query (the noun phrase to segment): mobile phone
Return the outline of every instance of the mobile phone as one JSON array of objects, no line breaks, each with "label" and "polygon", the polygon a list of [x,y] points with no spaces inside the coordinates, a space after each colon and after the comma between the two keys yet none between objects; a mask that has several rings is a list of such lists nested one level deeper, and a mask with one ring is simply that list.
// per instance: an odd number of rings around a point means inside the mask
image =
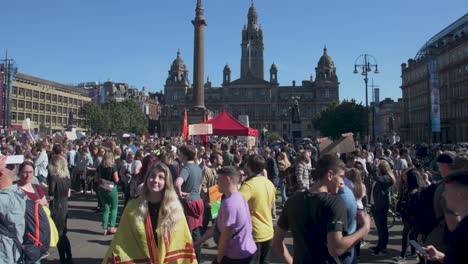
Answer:
[{"label": "mobile phone", "polygon": [[410,240],[410,244],[419,252],[424,255],[427,255],[427,251],[420,245],[414,240]]}]

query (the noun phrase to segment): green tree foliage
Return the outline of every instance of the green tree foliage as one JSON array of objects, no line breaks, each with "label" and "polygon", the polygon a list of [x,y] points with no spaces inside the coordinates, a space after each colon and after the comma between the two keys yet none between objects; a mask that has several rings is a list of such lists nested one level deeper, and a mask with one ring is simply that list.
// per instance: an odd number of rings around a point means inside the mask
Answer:
[{"label": "green tree foliage", "polygon": [[115,133],[119,131],[134,133],[139,134],[143,134],[147,127],[148,121],[146,117],[135,101],[129,100],[119,103],[111,100],[101,105],[91,103],[87,103],[83,105],[79,112],[80,116],[84,117],[86,121],[85,124],[92,134],[104,134]]},{"label": "green tree foliage", "polygon": [[349,101],[346,100],[338,104],[336,102],[329,105],[318,114],[312,121],[314,125],[315,129],[319,130],[323,136],[326,136],[334,138],[339,138],[343,133],[352,132],[355,134],[359,133],[362,135],[365,133],[368,122],[366,108],[361,104],[356,104],[355,100]]}]

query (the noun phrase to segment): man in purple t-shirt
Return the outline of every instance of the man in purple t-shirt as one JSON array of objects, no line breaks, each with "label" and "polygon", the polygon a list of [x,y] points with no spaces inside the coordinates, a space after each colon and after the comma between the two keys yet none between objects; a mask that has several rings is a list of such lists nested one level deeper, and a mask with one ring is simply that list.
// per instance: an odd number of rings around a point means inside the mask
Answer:
[{"label": "man in purple t-shirt", "polygon": [[218,179],[217,181],[220,192],[224,194],[224,198],[222,201],[216,222],[196,244],[200,244],[212,236],[215,236],[215,241],[218,237],[218,246],[217,263],[223,264],[236,263],[240,264],[242,263],[249,264],[252,258],[257,249],[255,242],[252,235],[252,228],[251,217],[248,205],[244,198],[238,191],[238,185],[240,181],[240,174],[238,169],[232,166],[225,166],[217,171]]}]

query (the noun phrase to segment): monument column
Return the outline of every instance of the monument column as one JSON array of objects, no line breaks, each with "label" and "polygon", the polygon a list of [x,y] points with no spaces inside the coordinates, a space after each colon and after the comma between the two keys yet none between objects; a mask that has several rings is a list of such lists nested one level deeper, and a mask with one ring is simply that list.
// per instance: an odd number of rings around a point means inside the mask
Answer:
[{"label": "monument column", "polygon": [[195,19],[191,21],[194,26],[194,55],[193,78],[193,107],[199,109],[205,109],[204,94],[204,29],[207,24],[204,15],[204,10],[202,6],[201,0],[197,0],[196,13]]}]

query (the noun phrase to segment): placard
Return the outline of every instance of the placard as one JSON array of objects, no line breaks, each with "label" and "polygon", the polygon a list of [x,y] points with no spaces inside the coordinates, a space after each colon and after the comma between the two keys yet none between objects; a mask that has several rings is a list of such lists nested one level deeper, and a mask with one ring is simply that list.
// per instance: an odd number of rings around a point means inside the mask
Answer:
[{"label": "placard", "polygon": [[323,140],[319,145],[320,154],[321,156],[329,154],[334,155],[337,153],[341,154],[346,153],[354,152],[355,150],[355,145],[352,133],[345,133],[347,134],[342,134],[341,138],[335,142],[329,139]]},{"label": "placard", "polygon": [[213,129],[212,124],[192,124],[194,125],[189,125],[189,136],[196,135],[209,135],[213,134]]}]

